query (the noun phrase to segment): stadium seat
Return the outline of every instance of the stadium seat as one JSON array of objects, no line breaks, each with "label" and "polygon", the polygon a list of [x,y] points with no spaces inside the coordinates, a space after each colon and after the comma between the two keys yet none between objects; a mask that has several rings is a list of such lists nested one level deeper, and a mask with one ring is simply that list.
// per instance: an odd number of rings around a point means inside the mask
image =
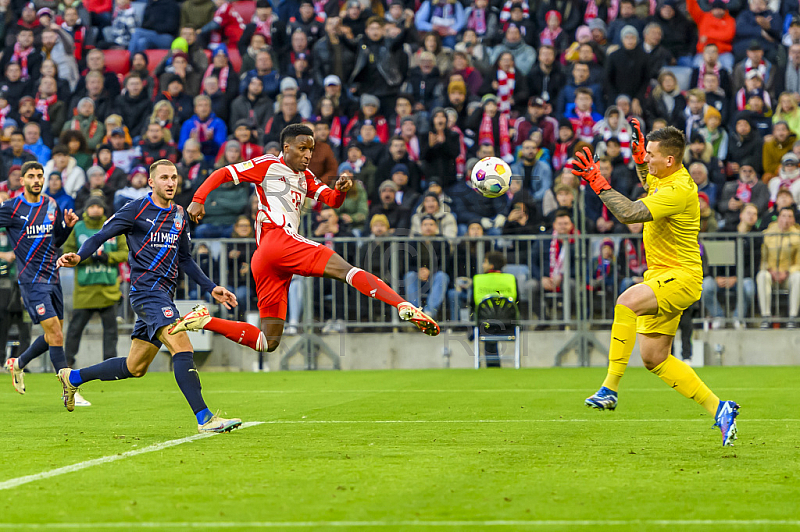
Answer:
[{"label": "stadium seat", "polygon": [[[521,336],[519,322],[519,314],[517,305],[512,299],[496,295],[484,298],[478,305],[475,311],[474,342],[474,369],[480,369],[480,342],[514,342],[514,362],[516,370],[520,368],[520,360],[521,348],[520,344]],[[500,355],[498,359],[504,359]]]},{"label": "stadium seat", "polygon": [[241,1],[237,1],[232,4],[232,8],[239,13],[243,20],[245,24],[249,24],[251,21],[255,12],[256,6],[256,2],[252,0],[243,0]]},{"label": "stadium seat", "polygon": [[669,71],[675,76],[681,91],[687,91],[692,88],[691,85],[691,80],[693,71],[692,67],[669,66],[662,68],[662,71]]},{"label": "stadium seat", "polygon": [[116,74],[124,76],[129,72],[130,66],[130,58],[128,50],[110,49],[103,51],[105,59],[105,64],[108,69]]},{"label": "stadium seat", "polygon": [[148,59],[148,70],[151,76],[153,75],[156,69],[160,63],[171,51],[164,49],[149,49],[144,51]]}]

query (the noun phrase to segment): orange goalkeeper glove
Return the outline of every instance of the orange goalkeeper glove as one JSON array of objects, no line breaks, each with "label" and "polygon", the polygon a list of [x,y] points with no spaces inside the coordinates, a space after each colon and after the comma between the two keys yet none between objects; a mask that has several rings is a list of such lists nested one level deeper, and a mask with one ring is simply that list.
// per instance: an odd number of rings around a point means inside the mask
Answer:
[{"label": "orange goalkeeper glove", "polygon": [[646,152],[645,145],[646,139],[642,132],[638,118],[632,118],[630,121],[632,128],[631,144],[632,154],[634,161],[637,165],[644,165]]},{"label": "orange goalkeeper glove", "polygon": [[583,147],[583,154],[580,151],[576,152],[573,162],[572,174],[587,181],[596,194],[599,196],[601,192],[612,188],[604,177],[600,173],[596,165],[591,150],[587,147]]}]

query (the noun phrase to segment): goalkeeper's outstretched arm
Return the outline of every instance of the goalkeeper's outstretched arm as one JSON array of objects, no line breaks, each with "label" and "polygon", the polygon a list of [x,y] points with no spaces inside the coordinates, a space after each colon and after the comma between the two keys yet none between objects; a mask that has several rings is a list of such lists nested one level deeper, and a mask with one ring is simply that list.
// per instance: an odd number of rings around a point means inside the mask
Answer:
[{"label": "goalkeeper's outstretched arm", "polygon": [[642,201],[632,201],[620,193],[612,189],[601,191],[603,192],[598,196],[619,221],[625,224],[639,223],[651,221],[654,219],[648,207]]}]

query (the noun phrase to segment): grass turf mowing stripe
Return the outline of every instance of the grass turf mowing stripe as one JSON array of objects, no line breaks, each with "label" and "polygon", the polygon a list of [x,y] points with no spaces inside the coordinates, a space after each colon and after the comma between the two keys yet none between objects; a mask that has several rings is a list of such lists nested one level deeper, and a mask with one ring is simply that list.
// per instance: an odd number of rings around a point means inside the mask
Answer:
[{"label": "grass turf mowing stripe", "polygon": [[[175,440],[171,440],[155,444],[139,449],[129,451],[119,454],[106,456],[35,474],[8,480],[0,483],[0,490],[5,490],[32,482],[65,474],[108,463],[134,456],[164,449],[201,439],[218,435],[218,433],[205,433],[203,434],[198,434]],[[262,424],[264,422],[245,422],[238,429],[246,428]]]},{"label": "grass turf mowing stripe", "polygon": [[404,521],[276,521],[252,522],[125,522],[93,523],[28,523],[0,524],[0,529],[90,529],[150,529],[233,528],[315,528],[319,527],[336,528],[414,527],[440,527],[444,528],[481,526],[486,527],[559,527],[578,526],[582,527],[601,526],[726,526],[740,527],[763,526],[781,526],[800,527],[800,520],[756,519],[719,519],[694,520],[690,519],[674,520],[663,519],[657,520],[606,520],[492,520],[416,521],[412,520]]},{"label": "grass turf mowing stripe", "polygon": [[[657,423],[702,422],[710,422],[711,418],[687,419],[617,419],[606,417],[595,419],[513,419],[499,420],[495,419],[459,420],[428,420],[424,419],[412,420],[275,420],[263,422],[267,424],[402,424],[406,423],[413,424],[422,424],[426,423],[439,424],[462,424],[485,423],[497,424],[510,423],[577,423],[592,422]],[[793,423],[800,422],[800,419],[752,419],[744,418],[744,422],[780,422]]]}]

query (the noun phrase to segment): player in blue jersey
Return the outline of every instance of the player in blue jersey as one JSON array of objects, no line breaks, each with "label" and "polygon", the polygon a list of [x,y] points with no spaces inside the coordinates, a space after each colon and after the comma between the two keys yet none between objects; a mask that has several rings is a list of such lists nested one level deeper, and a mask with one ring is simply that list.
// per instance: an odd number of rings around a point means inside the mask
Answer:
[{"label": "player in blue jersey", "polygon": [[128,357],[117,357],[80,370],[62,369],[58,375],[63,386],[66,406],[70,412],[75,408],[72,400],[79,386],[93,380],[109,381],[144,376],[163,343],[167,346],[172,356],[175,379],[197,418],[199,432],[220,432],[229,431],[241,425],[241,419],[226,419],[211,413],[203,400],[199,376],[193,360],[193,347],[187,335],[168,335],[166,329],[180,315],[173,302],[179,267],[206,292],[229,309],[237,305],[236,296],[225,288],[214,284],[190,257],[190,239],[184,208],[173,203],[178,181],[177,169],[172,162],[162,159],[151,164],[149,182],[152,192],[143,198],[130,202],[108,219],[101,230],[85,242],[77,252],[63,255],[58,261],[59,267],[74,267],[92,255],[104,242],[125,233],[129,249],[129,261],[131,273],[130,302],[138,317],[133,330],[131,347]]},{"label": "player in blue jersey", "polygon": [[39,323],[44,330],[44,335],[40,336],[17,358],[7,359],[5,366],[11,373],[14,387],[21,394],[25,393],[23,369],[29,362],[49,350],[51,361],[55,369],[59,371],[67,367],[63,346],[63,299],[56,262],[60,253],[60,247],[67,239],[78,219],[70,208],[62,213],[54,199],[42,193],[44,181],[43,166],[37,162],[30,161],[22,166],[23,194],[0,205],[0,227],[5,227],[15,245],[14,250],[17,263],[18,281],[25,306],[34,324]]}]

